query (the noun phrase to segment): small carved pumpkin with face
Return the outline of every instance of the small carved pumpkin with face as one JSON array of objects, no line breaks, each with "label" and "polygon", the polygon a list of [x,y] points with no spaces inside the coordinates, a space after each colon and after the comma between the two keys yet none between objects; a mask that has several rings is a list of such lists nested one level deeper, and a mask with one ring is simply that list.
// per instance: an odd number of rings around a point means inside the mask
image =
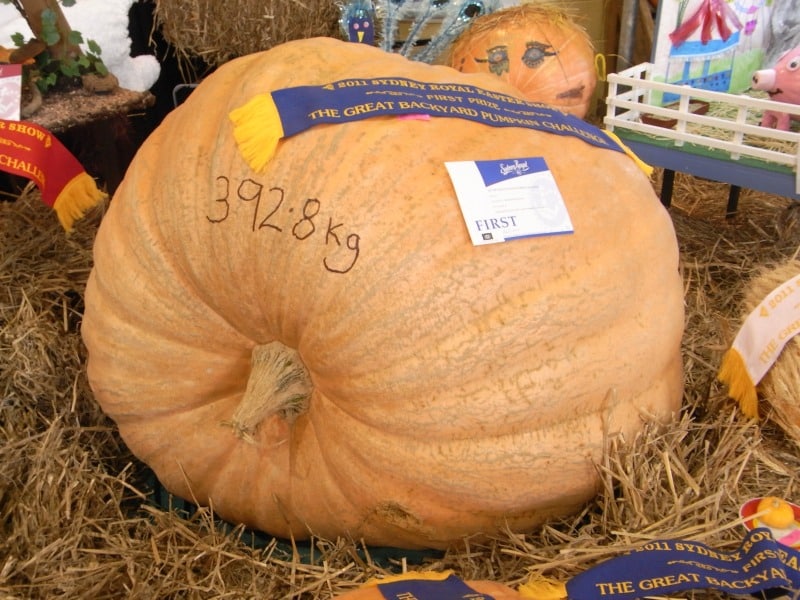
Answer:
[{"label": "small carved pumpkin with face", "polygon": [[597,82],[593,44],[588,34],[563,8],[546,4],[524,4],[510,7],[476,18],[472,25],[454,43],[449,54],[448,65],[465,73],[490,72],[517,87],[529,100],[545,103],[582,118],[586,116]]}]

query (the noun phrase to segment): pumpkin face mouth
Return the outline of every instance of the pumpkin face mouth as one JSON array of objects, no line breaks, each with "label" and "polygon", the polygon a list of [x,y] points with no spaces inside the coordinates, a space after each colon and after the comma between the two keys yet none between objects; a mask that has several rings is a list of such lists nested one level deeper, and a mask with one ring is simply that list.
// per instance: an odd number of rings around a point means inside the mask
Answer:
[{"label": "pumpkin face mouth", "polygon": [[559,99],[574,99],[579,100],[583,98],[584,92],[586,88],[585,84],[581,84],[577,86],[562,92],[560,92],[555,96]]}]

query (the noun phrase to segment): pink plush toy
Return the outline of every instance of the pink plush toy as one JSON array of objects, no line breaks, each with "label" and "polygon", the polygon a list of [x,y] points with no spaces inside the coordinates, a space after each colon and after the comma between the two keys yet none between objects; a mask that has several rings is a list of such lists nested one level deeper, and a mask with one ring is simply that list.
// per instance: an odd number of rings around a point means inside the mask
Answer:
[{"label": "pink plush toy", "polygon": [[[772,100],[800,105],[800,45],[786,52],[779,57],[774,67],[770,69],[757,70],[752,77],[753,88],[767,92]],[[761,122],[762,126],[771,127],[781,130],[789,130],[791,118],[800,119],[800,117],[776,111],[764,111]]]}]

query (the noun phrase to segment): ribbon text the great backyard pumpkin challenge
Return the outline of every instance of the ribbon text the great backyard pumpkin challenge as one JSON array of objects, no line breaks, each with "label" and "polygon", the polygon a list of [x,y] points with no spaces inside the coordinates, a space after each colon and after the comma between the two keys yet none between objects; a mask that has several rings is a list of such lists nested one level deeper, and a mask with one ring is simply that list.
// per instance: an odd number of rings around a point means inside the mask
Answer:
[{"label": "ribbon text the great backyard pumpkin challenge", "polygon": [[380,116],[414,115],[459,118],[497,127],[521,127],[566,136],[576,137],[593,146],[630,154],[629,150],[608,133],[574,116],[545,105],[465,84],[425,82],[402,78],[341,79],[327,84],[285,88],[258,95],[229,114],[234,126],[234,136],[243,156],[254,170],[261,171],[273,155],[280,139],[294,135],[320,124],[342,123]]}]

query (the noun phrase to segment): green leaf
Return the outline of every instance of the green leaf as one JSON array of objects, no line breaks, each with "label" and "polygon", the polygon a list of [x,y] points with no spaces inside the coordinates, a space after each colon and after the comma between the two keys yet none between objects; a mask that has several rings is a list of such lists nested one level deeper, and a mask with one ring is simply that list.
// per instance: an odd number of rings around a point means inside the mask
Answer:
[{"label": "green leaf", "polygon": [[98,43],[94,40],[89,39],[87,42],[88,50],[92,53],[97,56],[101,55],[102,51]]},{"label": "green leaf", "polygon": [[39,89],[44,93],[51,87],[55,85],[57,81],[57,77],[55,73],[51,73],[36,80],[36,84]]},{"label": "green leaf", "polygon": [[56,14],[51,8],[47,8],[42,11],[41,15],[41,19],[43,28],[57,31],[57,21]]},{"label": "green leaf", "polygon": [[68,36],[68,43],[72,45],[80,45],[83,41],[83,36],[79,31],[71,30]]},{"label": "green leaf", "polygon": [[61,37],[57,27],[57,21],[55,12],[51,9],[47,8],[42,11],[41,16],[42,26],[41,37],[42,41],[49,46],[52,46],[58,43],[61,39]]},{"label": "green leaf", "polygon": [[70,7],[75,5],[76,1],[77,0],[62,0],[62,2],[61,2],[64,7]]},{"label": "green leaf", "polygon": [[110,73],[109,72],[106,66],[101,62],[97,62],[95,65],[95,69],[97,73],[101,76],[106,76]]},{"label": "green leaf", "polygon": [[42,33],[42,41],[48,46],[54,46],[60,41],[61,37],[57,31],[50,31],[43,28]]},{"label": "green leaf", "polygon": [[60,70],[63,75],[70,78],[76,77],[80,75],[80,69],[78,63],[74,61],[63,61],[60,65]]},{"label": "green leaf", "polygon": [[45,8],[41,13],[41,19],[43,25],[55,27],[57,19],[55,11],[50,8]]},{"label": "green leaf", "polygon": [[11,39],[15,46],[17,47],[21,47],[23,46],[25,42],[25,38],[22,33],[17,32],[17,33],[12,34]]}]

